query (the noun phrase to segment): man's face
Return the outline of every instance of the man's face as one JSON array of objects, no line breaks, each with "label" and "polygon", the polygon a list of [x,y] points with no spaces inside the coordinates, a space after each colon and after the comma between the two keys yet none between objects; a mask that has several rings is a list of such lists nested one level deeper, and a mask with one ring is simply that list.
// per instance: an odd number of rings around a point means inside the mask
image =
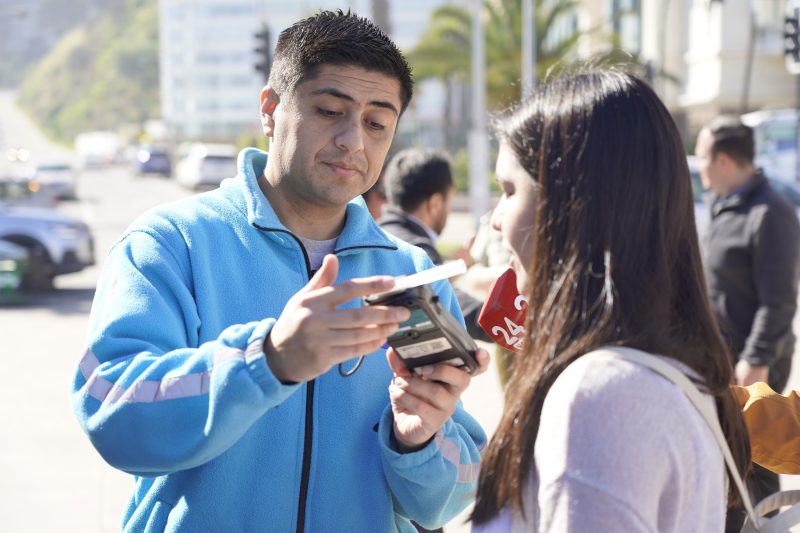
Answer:
[{"label": "man's face", "polygon": [[695,154],[700,175],[703,187],[718,192],[722,192],[725,187],[723,169],[719,157],[712,158],[713,136],[710,131],[706,129],[702,129],[697,138],[695,149]]},{"label": "man's face", "polygon": [[438,234],[442,233],[446,225],[451,208],[451,203],[454,191],[454,187],[451,186],[442,197],[442,201],[437,213],[436,214],[431,228]]},{"label": "man's face", "polygon": [[262,113],[271,114],[274,123],[271,133],[270,161],[276,164],[281,186],[288,199],[298,201],[306,206],[340,207],[366,190],[376,181],[393,138],[401,109],[400,84],[398,80],[377,72],[351,66],[326,65],[321,67],[314,78],[301,82],[290,94],[262,97]]},{"label": "man's face", "polygon": [[518,292],[525,294],[528,283],[528,272],[531,267],[533,250],[532,245],[535,217],[535,209],[536,187],[534,181],[518,161],[512,150],[505,144],[501,143],[496,166],[496,178],[503,195],[493,212],[491,221],[492,227],[502,233],[504,242],[512,253],[510,265],[515,270]]}]

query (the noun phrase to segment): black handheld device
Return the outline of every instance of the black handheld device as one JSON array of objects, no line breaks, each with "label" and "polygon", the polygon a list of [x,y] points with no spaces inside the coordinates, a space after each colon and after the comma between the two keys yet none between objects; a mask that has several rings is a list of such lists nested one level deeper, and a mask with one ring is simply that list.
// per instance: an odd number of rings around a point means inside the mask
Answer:
[{"label": "black handheld device", "polygon": [[399,330],[388,338],[388,342],[402,359],[409,370],[426,365],[444,362],[461,368],[472,374],[478,367],[476,357],[477,345],[452,315],[442,307],[436,294],[426,285],[390,291],[365,297],[365,302],[369,305],[403,306],[409,309],[410,317],[399,325]]}]

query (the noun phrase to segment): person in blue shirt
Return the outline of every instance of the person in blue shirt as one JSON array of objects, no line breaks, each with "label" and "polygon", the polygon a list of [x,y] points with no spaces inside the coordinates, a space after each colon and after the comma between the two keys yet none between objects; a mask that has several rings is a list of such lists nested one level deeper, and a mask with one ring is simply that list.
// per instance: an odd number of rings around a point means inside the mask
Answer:
[{"label": "person in blue shirt", "polygon": [[[409,313],[401,308],[362,305],[363,296],[392,288],[393,278],[433,266],[424,251],[388,236],[376,226],[359,195],[376,181],[400,118],[412,95],[411,71],[397,47],[372,23],[351,13],[325,11],[296,23],[280,34],[268,83],[261,93],[261,121],[271,152],[247,149],[239,155],[237,177],[224,181],[219,189],[156,208],[137,219],[110,249],[92,307],[86,350],[73,380],[72,403],[78,419],[98,452],[110,464],[135,476],[135,490],[122,521],[124,531],[414,531],[412,520],[427,528],[440,527],[472,502],[486,433],[461,407],[459,398],[472,376],[447,364],[424,367],[413,375],[384,343]],[[450,285],[444,280],[433,285],[444,307],[462,319]],[[479,351],[480,372],[486,369],[489,354]]]}]

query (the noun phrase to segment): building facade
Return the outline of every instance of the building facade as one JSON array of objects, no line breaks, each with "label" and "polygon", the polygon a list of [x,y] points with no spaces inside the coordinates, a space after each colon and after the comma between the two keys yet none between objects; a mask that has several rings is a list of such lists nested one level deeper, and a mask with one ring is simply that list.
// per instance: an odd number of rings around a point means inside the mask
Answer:
[{"label": "building facade", "polygon": [[[371,18],[374,0],[324,0],[287,2],[280,0],[159,0],[160,65],[160,87],[162,115],[172,140],[187,140],[232,141],[242,133],[259,131],[259,94],[264,82],[262,75],[255,71],[256,55],[254,34],[266,23],[270,28],[274,45],[279,33],[294,22],[321,9],[348,9]],[[406,0],[402,2],[387,0],[392,37],[401,48],[411,48],[424,29],[431,10],[445,2],[441,0]],[[415,97],[415,104],[427,111],[430,105]],[[411,109],[407,122],[412,123],[417,112]]]},{"label": "building facade", "polygon": [[783,21],[787,0],[749,0],[731,1],[707,0],[581,0],[578,9],[581,29],[585,31],[599,26],[605,30],[588,37],[584,53],[590,55],[608,47],[608,40],[596,36],[616,34],[622,47],[638,59],[652,76],[652,84],[690,138],[702,124],[719,113],[741,114],[762,109],[793,108],[798,104],[797,78],[786,70],[783,51]]}]

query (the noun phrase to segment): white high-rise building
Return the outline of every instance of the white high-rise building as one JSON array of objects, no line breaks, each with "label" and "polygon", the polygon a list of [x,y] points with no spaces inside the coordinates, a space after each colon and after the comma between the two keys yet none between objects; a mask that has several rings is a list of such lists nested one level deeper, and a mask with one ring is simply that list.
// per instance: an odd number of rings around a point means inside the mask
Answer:
[{"label": "white high-rise building", "polygon": [[[256,57],[254,35],[265,22],[271,30],[273,45],[281,31],[296,21],[321,9],[349,9],[363,16],[371,17],[371,0],[326,0],[304,1],[268,0],[159,0],[160,52],[160,87],[162,116],[171,134],[176,139],[232,140],[242,132],[259,130],[259,95],[264,79],[254,68]],[[431,11],[445,0],[389,0],[392,37],[401,49],[410,49],[424,30]],[[418,105],[424,105],[424,99],[415,99]]]}]

